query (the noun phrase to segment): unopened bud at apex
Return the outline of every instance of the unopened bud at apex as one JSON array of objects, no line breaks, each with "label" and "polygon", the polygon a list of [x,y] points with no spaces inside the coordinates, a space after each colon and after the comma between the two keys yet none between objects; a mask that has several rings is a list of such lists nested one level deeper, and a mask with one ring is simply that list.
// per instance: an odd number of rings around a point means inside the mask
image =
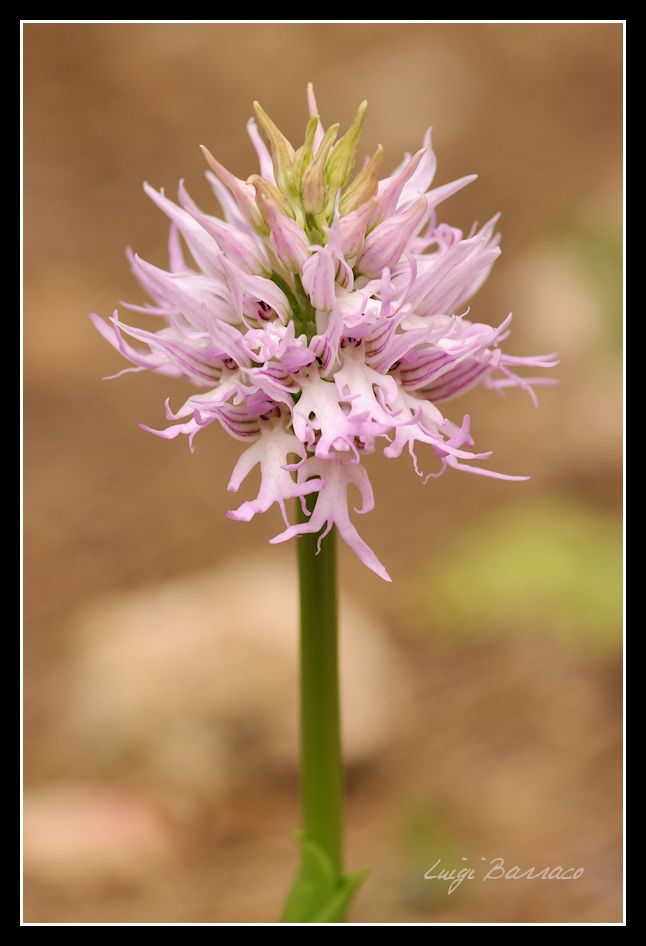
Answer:
[{"label": "unopened bud at apex", "polygon": [[298,148],[295,154],[292,173],[294,191],[298,194],[300,194],[304,171],[312,161],[313,153],[313,145],[319,121],[318,115],[314,115],[309,119],[306,129],[304,144]]},{"label": "unopened bud at apex", "polygon": [[367,101],[363,100],[349,129],[336,144],[327,161],[326,170],[327,180],[331,189],[335,190],[344,186],[348,180],[353,169],[360,136],[367,109]]},{"label": "unopened bud at apex", "polygon": [[278,189],[284,194],[288,194],[292,188],[292,169],[295,153],[291,144],[270,118],[258,102],[254,101],[253,106],[257,121],[268,142],[272,158],[275,179]]},{"label": "unopened bud at apex", "polygon": [[[257,174],[252,174],[246,182],[254,188],[256,196],[256,202],[262,213],[262,205],[260,199],[261,195],[268,197],[276,204],[281,213],[293,218],[294,214],[292,207],[286,198],[273,184]],[[263,214],[266,223],[270,223],[266,219]]]},{"label": "unopened bud at apex", "polygon": [[383,156],[383,147],[378,145],[376,152],[351,182],[342,195],[339,206],[339,211],[341,216],[351,213],[377,193],[378,183],[378,169]]},{"label": "unopened bud at apex", "polygon": [[327,196],[326,169],[326,159],[338,133],[339,123],[333,125],[327,130],[314,158],[304,173],[301,190],[303,207],[306,212],[315,215],[321,213],[325,208]]}]

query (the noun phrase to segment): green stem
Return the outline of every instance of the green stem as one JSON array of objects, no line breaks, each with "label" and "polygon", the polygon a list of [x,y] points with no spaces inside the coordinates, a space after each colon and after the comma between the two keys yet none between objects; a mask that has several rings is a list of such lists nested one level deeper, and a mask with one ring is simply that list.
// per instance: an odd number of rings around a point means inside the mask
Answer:
[{"label": "green stem", "polygon": [[[284,922],[340,923],[345,921],[348,908],[366,874],[364,870],[345,875],[342,868],[343,802],[343,772],[341,748],[338,665],[336,565],[336,536],[334,528],[322,541],[320,551],[317,555],[318,536],[307,533],[298,537],[300,599],[301,782],[301,799],[304,829],[295,837],[301,849],[301,865],[288,897],[282,918]],[[307,508],[311,514],[317,497],[313,494],[307,497]],[[297,503],[299,522],[305,522],[308,518]]]},{"label": "green stem", "polygon": [[294,277],[295,290],[299,299],[300,307],[300,314],[304,328],[308,340],[309,342],[316,333],[316,311],[312,305],[308,295],[304,288],[300,275],[297,272]]},{"label": "green stem", "polygon": [[285,279],[274,271],[272,271],[270,278],[285,294],[290,304],[292,311],[295,315],[300,312],[299,306],[293,291]]},{"label": "green stem", "polygon": [[[309,533],[298,537],[300,600],[301,773],[301,798],[305,836],[315,842],[325,851],[337,874],[342,873],[342,831],[343,777],[341,745],[338,670],[337,598],[336,579],[336,536],[334,528],[321,543],[320,554],[316,554],[318,537]],[[298,503],[300,521],[306,520]]]},{"label": "green stem", "polygon": [[288,299],[298,334],[305,333],[309,342],[316,332],[316,311],[311,304],[308,296],[304,289],[302,282],[298,274],[294,274],[294,287],[291,287],[283,277],[274,271],[272,271],[270,278],[283,292]]}]

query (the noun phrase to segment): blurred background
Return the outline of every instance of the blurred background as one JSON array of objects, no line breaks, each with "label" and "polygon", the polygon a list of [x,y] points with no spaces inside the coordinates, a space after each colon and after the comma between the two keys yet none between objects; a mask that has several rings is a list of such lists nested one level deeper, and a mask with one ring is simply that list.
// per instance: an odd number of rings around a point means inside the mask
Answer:
[{"label": "blurred background", "polygon": [[[480,179],[445,205],[444,220],[465,229],[502,211],[503,255],[472,305],[473,320],[498,323],[513,310],[512,354],[560,352],[559,387],[542,389],[539,411],[520,390],[503,398],[482,390],[446,407],[455,421],[470,412],[477,448],[494,450],[494,469],[533,475],[529,483],[506,483],[450,472],[423,488],[406,460],[371,459],[377,507],[360,527],[395,579],[388,587],[341,548],[343,685],[348,782],[348,866],[372,868],[352,915],[358,922],[617,921],[621,915],[621,52],[621,25],[33,25],[25,25],[25,917],[28,922],[262,922],[276,918],[297,862],[289,831],[297,827],[295,549],[266,545],[279,526],[275,510],[245,526],[227,519],[227,480],[241,446],[213,427],[199,437],[194,457],[183,439],[164,443],[137,428],[163,424],[163,399],[180,402],[186,385],[143,374],[101,382],[124,365],[90,326],[89,311],[109,316],[119,299],[143,302],[123,254],[126,244],[157,265],[166,265],[166,222],[140,188],[144,179],[173,193],[181,176],[198,202],[214,208],[197,145],[204,143],[241,178],[256,170],[245,124],[256,96],[289,137],[300,142],[306,121],[305,84],[314,81],[323,121],[349,123],[361,98],[369,99],[365,154],[384,144],[388,172],[432,124],[440,184],[475,171]],[[465,883],[449,897],[444,883],[422,879],[437,859],[456,868],[496,857],[525,867],[582,866],[579,881]]]}]

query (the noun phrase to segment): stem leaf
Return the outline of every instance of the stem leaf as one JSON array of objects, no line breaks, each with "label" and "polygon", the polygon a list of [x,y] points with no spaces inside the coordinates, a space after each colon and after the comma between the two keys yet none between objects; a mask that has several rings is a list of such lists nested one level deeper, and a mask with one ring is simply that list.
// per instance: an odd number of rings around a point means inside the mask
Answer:
[{"label": "stem leaf", "polygon": [[322,922],[344,922],[348,906],[368,871],[363,870],[347,875],[339,874],[322,846],[300,832],[296,832],[294,837],[301,850],[301,866],[289,895],[282,918],[282,922],[293,923]]}]

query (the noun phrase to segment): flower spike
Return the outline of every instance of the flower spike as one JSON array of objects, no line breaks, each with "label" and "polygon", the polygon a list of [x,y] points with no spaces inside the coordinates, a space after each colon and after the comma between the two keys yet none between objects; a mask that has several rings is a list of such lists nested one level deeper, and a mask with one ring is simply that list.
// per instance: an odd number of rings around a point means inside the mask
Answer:
[{"label": "flower spike", "polygon": [[[122,322],[117,311],[107,322],[92,314],[96,329],[130,364],[115,376],[147,370],[166,377],[184,378],[192,391],[175,413],[166,401],[167,428],[142,427],[167,441],[185,435],[192,450],[197,434],[216,423],[245,447],[233,470],[228,489],[237,493],[253,469],[260,467],[260,491],[227,514],[236,521],[246,521],[277,506],[285,529],[269,541],[279,543],[296,536],[316,535],[318,547],[333,526],[359,559],[383,580],[391,580],[385,568],[358,533],[352,514],[370,513],[375,503],[363,457],[380,449],[388,460],[409,452],[415,473],[425,482],[451,469],[504,480],[524,480],[524,476],[495,472],[485,465],[490,453],[475,451],[469,416],[456,424],[443,414],[444,406],[476,386],[502,393],[518,387],[537,403],[535,387],[553,383],[541,374],[558,363],[553,355],[526,357],[506,354],[503,347],[510,332],[511,315],[495,326],[470,320],[467,306],[500,255],[497,216],[467,235],[438,218],[437,207],[476,178],[472,174],[430,189],[437,169],[429,128],[417,153],[407,154],[391,176],[378,180],[383,151],[381,145],[352,179],[367,103],[362,102],[348,131],[337,141],[338,123],[324,130],[311,84],[307,93],[309,115],[303,143],[295,149],[257,102],[247,128],[258,157],[260,171],[244,181],[227,171],[204,146],[209,180],[222,209],[223,219],[197,206],[181,182],[178,204],[146,184],[146,193],[170,220],[169,269],[163,269],[128,251],[132,271],[152,302],[126,306],[147,320],[144,328]],[[288,502],[301,504],[303,521],[291,521]],[[360,494],[360,505],[350,512],[350,486]],[[418,454],[421,445],[433,461],[428,469]]]}]

